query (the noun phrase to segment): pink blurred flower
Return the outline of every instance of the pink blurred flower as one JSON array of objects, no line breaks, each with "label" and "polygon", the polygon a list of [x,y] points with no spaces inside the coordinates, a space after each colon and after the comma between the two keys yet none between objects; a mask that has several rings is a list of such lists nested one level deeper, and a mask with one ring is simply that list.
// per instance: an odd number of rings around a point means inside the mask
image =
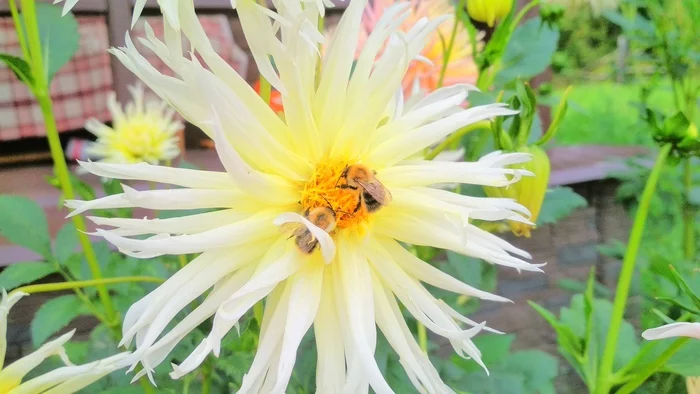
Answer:
[{"label": "pink blurred flower", "polygon": [[[410,96],[420,90],[424,92],[430,92],[437,89],[441,71],[445,62],[443,54],[449,43],[455,19],[451,18],[430,35],[427,45],[420,54],[424,59],[417,59],[413,61],[403,81],[403,85],[406,96]],[[443,82],[443,87],[461,83],[475,84],[478,76],[478,70],[474,62],[468,33],[463,26],[458,26],[457,32]],[[401,30],[405,31],[419,20],[425,17],[432,19],[438,16],[455,13],[455,9],[449,0],[410,0],[409,14],[402,24]],[[374,0],[365,10],[363,17],[363,24],[358,51],[383,14],[397,0]]]}]

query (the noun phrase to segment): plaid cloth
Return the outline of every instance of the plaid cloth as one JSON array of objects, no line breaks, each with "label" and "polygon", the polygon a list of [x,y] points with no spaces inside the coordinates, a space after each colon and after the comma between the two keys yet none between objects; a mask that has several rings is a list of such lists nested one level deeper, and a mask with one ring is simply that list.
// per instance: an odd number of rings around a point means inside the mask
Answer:
[{"label": "plaid cloth", "polygon": [[[215,52],[241,75],[245,78],[247,72],[249,61],[248,55],[239,47],[235,44],[230,23],[226,15],[205,15],[199,16],[199,20],[202,25],[211,44]],[[147,22],[153,30],[155,35],[158,39],[163,40],[164,33],[163,18],[157,17],[143,17],[137,22],[132,31],[131,37],[135,45],[148,61],[160,72],[167,75],[173,75],[173,73],[166,64],[149,49],[146,48],[136,37],[146,37],[145,26]],[[190,49],[184,46],[183,51],[187,51]],[[186,45],[183,39],[183,46]]]},{"label": "plaid cloth", "polygon": [[[111,117],[106,106],[108,94],[113,90],[113,82],[110,64],[110,56],[106,51],[109,45],[106,21],[103,16],[77,17],[80,35],[80,48],[72,60],[57,73],[51,85],[51,95],[54,102],[54,111],[59,131],[81,129],[88,118],[94,117],[102,121],[109,121]],[[0,64],[0,141],[31,137],[46,136],[39,106],[35,102],[29,91],[6,66]],[[249,62],[248,55],[235,44],[229,21],[225,15],[207,15],[199,17],[215,51],[237,71],[242,75],[246,75]],[[130,34],[139,49],[145,56],[160,72],[171,75],[173,74],[160,59],[142,45],[136,37],[145,36],[144,21],[148,22],[157,37],[163,38],[163,20],[159,17],[143,17]],[[0,52],[21,56],[21,53],[11,17],[2,17],[0,21]]]},{"label": "plaid cloth", "polygon": [[[107,97],[113,86],[109,54],[105,51],[108,47],[108,36],[105,18],[100,16],[77,17],[79,25],[80,41],[79,49],[73,59],[54,76],[50,90],[54,105],[54,112],[59,132],[82,128],[86,119],[92,117],[102,120],[111,119],[106,104]],[[21,138],[45,136],[44,124],[39,106],[29,91],[5,65],[0,65],[0,141],[12,140]],[[2,17],[0,21],[0,52],[21,56],[21,50],[18,43],[13,23],[11,17]]]}]

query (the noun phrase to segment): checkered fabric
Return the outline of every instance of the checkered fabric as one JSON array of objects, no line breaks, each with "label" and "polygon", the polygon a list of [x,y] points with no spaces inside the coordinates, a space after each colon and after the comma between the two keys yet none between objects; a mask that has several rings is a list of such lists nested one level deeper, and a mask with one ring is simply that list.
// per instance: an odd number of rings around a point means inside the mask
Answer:
[{"label": "checkered fabric", "polygon": [[[77,17],[79,25],[80,41],[79,49],[73,59],[54,76],[50,90],[54,105],[54,112],[59,132],[82,128],[86,119],[92,117],[107,121],[110,117],[106,104],[107,97],[113,86],[109,55],[106,51],[109,45],[106,21],[102,16]],[[44,125],[39,106],[29,91],[5,65],[0,65],[0,141],[4,141],[30,137],[45,137]],[[0,21],[0,52],[21,56],[21,52],[11,17],[2,17]]]},{"label": "checkered fabric", "polygon": [[[234,41],[230,23],[226,15],[203,15],[198,17],[214,50],[218,54],[242,76],[246,77],[249,61],[248,56]],[[160,72],[167,75],[174,75],[168,66],[150,50],[145,47],[136,37],[146,37],[145,22],[151,27],[156,37],[162,40],[164,34],[163,19],[160,17],[142,17],[133,28],[131,35],[135,45],[148,61]],[[182,50],[187,51],[190,49],[186,47]]]}]

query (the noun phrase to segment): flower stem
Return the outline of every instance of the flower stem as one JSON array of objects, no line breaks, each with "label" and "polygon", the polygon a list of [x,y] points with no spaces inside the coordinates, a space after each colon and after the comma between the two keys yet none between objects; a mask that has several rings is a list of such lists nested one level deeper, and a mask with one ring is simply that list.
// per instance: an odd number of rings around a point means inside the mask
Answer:
[{"label": "flower stem", "polygon": [[684,189],[685,193],[683,222],[684,224],[684,238],[683,236],[684,255],[685,259],[690,261],[695,257],[696,251],[695,222],[695,210],[688,197],[693,187],[693,179],[691,158],[686,158],[684,164]]},{"label": "flower stem", "polygon": [[[51,154],[54,164],[56,174],[60,182],[64,197],[68,199],[75,198],[60,140],[54,116],[42,51],[42,45],[40,40],[34,0],[22,0],[22,14],[24,18],[24,27],[26,32],[30,57],[28,60],[31,67],[34,83],[31,87],[39,103],[44,120]],[[93,278],[97,280],[102,278],[101,270],[90,241],[85,231],[86,227],[82,216],[76,215],[73,220],[82,247]],[[110,297],[104,285],[99,285],[97,288],[100,299],[104,307],[107,316],[111,321],[116,315]],[[15,26],[18,35],[23,35],[22,26]]]},{"label": "flower stem", "polygon": [[126,277],[106,278],[92,280],[41,284],[24,286],[14,289],[11,293],[22,292],[29,294],[42,293],[74,289],[89,287],[104,286],[108,284],[113,284],[133,282],[141,282],[162,283],[165,281],[161,278],[146,276],[130,276]]},{"label": "flower stem", "polygon": [[460,0],[457,6],[457,10],[450,37],[447,47],[444,51],[443,54],[442,64],[436,88],[439,88],[443,86],[445,76],[447,68],[449,64],[450,58],[453,50],[456,37],[458,26],[460,22],[459,14],[461,14],[463,9],[466,5],[466,0]]},{"label": "flower stem", "polygon": [[453,133],[432,150],[425,155],[425,160],[433,160],[440,153],[452,146],[456,141],[460,140],[463,136],[472,131],[484,128],[489,128],[490,122],[488,121],[481,121],[466,126]]},{"label": "flower stem", "polygon": [[639,206],[636,213],[634,223],[632,228],[618,281],[610,323],[597,381],[595,393],[600,394],[608,394],[610,390],[613,364],[621,324],[623,320],[626,303],[633,275],[637,257],[650,205],[663,167],[671,149],[671,144],[666,144],[661,149],[644,188]]},{"label": "flower stem", "polygon": [[418,340],[420,348],[427,354],[428,352],[428,345],[427,330],[425,326],[421,322],[417,322],[417,326]]},{"label": "flower stem", "polygon": [[648,366],[639,372],[635,374],[635,378],[620,388],[615,394],[627,394],[631,393],[643,383],[655,372],[665,364],[690,338],[685,337],[676,339],[666,351],[665,351]]}]

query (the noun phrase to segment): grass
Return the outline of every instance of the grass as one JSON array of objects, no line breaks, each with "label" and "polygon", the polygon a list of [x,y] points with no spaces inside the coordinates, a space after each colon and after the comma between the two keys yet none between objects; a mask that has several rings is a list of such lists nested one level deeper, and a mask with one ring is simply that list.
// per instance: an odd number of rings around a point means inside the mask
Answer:
[{"label": "grass", "polygon": [[[646,126],[640,119],[640,112],[633,104],[639,101],[640,86],[632,84],[620,84],[604,82],[575,85],[569,100],[569,108],[560,130],[555,138],[559,145],[599,144],[612,145],[652,145],[653,141]],[[650,105],[669,114],[673,109],[672,94],[670,89],[658,88],[650,98]]]}]

